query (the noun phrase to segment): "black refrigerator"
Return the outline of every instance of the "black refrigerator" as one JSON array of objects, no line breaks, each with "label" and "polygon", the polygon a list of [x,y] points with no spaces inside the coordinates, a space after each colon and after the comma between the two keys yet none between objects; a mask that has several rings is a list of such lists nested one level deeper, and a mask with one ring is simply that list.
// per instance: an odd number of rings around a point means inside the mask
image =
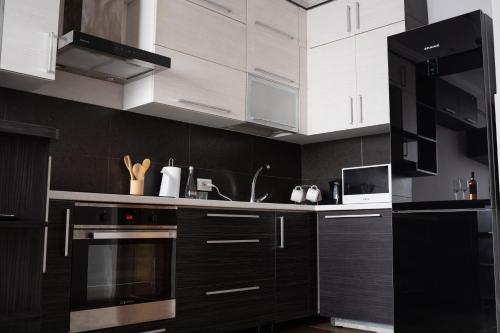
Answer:
[{"label": "black refrigerator", "polygon": [[[397,35],[388,38],[391,122],[391,146],[393,209],[393,239],[394,327],[396,333],[480,333],[498,332],[495,282],[498,278],[497,222],[498,188],[497,155],[494,98],[496,91],[493,49],[492,20],[479,10]],[[471,200],[467,185],[472,172],[478,184],[477,199]]]}]

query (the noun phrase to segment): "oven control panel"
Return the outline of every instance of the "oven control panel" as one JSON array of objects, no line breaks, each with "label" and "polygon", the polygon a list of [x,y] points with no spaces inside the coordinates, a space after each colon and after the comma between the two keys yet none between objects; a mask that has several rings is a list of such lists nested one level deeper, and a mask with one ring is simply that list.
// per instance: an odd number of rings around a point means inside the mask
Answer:
[{"label": "oven control panel", "polygon": [[135,225],[139,226],[144,225],[176,225],[176,218],[177,208],[169,206],[124,205],[107,204],[75,203],[75,225],[107,225],[111,226],[118,225]]}]

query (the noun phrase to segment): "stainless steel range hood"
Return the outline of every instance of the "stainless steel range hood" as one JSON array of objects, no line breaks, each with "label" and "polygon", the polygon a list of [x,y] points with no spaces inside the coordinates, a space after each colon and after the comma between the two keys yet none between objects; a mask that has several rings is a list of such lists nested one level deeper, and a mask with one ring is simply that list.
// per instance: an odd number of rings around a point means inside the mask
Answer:
[{"label": "stainless steel range hood", "polygon": [[127,24],[127,6],[132,2],[128,0],[83,0],[79,1],[68,0],[64,1],[64,19],[63,30],[65,34],[59,39],[57,62],[58,69],[107,81],[123,84],[170,68],[171,62],[170,58],[140,49],[130,45],[126,45],[127,39],[127,31],[131,28]]}]

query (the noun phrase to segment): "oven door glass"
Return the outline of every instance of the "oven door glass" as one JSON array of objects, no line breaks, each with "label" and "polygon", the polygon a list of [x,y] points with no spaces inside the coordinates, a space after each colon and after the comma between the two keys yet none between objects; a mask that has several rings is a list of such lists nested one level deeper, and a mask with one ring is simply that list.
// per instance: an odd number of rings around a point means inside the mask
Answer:
[{"label": "oven door glass", "polygon": [[72,283],[71,304],[72,311],[166,300],[174,299],[175,263],[175,239],[141,239],[119,240],[90,240],[75,240],[73,248]]}]

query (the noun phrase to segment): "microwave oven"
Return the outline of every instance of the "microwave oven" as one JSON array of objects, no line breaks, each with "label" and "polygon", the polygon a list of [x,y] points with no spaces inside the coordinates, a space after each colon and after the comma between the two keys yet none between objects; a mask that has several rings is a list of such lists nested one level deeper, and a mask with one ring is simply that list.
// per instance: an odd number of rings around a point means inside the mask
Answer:
[{"label": "microwave oven", "polygon": [[377,203],[390,203],[392,200],[391,164],[382,164],[378,165],[374,165],[358,167],[342,168],[342,184],[343,204]]}]

